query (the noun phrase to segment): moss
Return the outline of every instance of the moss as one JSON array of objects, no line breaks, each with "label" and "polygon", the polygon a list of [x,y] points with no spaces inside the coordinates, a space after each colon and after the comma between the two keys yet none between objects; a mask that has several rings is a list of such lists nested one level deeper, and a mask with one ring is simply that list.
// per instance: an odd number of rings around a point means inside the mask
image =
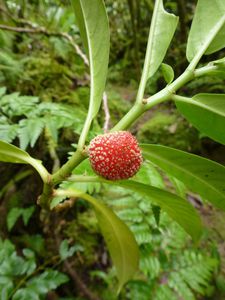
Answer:
[{"label": "moss", "polygon": [[143,143],[149,143],[160,144],[168,146],[187,151],[198,152],[200,148],[200,144],[197,130],[196,130],[185,120],[179,115],[178,115],[176,111],[170,112],[160,112],[156,113],[153,117],[141,126],[138,132],[137,136],[139,141]]}]

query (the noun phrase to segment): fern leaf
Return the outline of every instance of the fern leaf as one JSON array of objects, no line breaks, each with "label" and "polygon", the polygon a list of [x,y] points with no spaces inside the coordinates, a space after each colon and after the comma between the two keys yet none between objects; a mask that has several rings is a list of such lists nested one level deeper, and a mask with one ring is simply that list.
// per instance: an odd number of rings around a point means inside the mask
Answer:
[{"label": "fern leaf", "polygon": [[44,119],[41,119],[37,118],[35,119],[24,119],[19,122],[19,128],[18,133],[20,142],[20,146],[22,149],[26,149],[29,144],[33,147],[42,132],[45,125]]}]

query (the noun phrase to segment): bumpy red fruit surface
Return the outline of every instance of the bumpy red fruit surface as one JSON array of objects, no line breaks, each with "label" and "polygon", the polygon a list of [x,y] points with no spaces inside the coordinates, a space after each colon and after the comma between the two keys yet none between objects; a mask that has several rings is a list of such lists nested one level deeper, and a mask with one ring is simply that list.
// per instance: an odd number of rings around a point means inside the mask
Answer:
[{"label": "bumpy red fruit surface", "polygon": [[90,162],[92,167],[95,172],[105,178],[110,180],[114,180],[127,179],[135,175],[139,169],[143,161],[141,151],[138,145],[136,138],[130,133],[126,131],[118,131],[97,136],[91,141],[88,149],[89,157]]}]

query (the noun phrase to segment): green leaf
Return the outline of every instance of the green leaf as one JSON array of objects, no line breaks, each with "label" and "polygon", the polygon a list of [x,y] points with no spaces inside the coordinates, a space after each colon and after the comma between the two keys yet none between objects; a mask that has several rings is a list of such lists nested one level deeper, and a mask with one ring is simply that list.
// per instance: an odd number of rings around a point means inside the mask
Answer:
[{"label": "green leaf", "polygon": [[0,141],[0,161],[4,162],[19,163],[28,164],[27,159],[28,161],[30,157],[28,153],[24,151],[13,145],[7,143],[3,141]]},{"label": "green leaf", "polygon": [[24,288],[20,288],[22,289],[17,290],[15,294],[13,295],[12,300],[26,300],[30,299],[35,300],[40,300],[40,298],[38,294],[34,291]]},{"label": "green leaf", "polygon": [[135,176],[135,181],[136,181],[160,188],[164,189],[165,188],[165,184],[161,175],[158,171],[153,164],[152,164],[148,162],[144,162],[141,167],[137,174]]},{"label": "green leaf", "polygon": [[74,11],[76,17],[76,21],[78,25],[80,33],[85,50],[88,56],[89,56],[89,51],[88,38],[86,26],[87,26],[85,23],[85,18],[84,13],[82,9],[83,9],[81,4],[81,0],[71,0],[71,1]]},{"label": "green leaf", "polygon": [[0,284],[0,299],[3,300],[7,300],[9,299],[9,295],[12,293],[13,289],[13,281],[12,283],[11,279],[8,278],[8,281],[10,282],[8,282],[3,285]]},{"label": "green leaf", "polygon": [[27,208],[21,208],[22,216],[25,227],[28,223],[35,210],[35,206],[33,206],[35,205],[31,206]]},{"label": "green leaf", "polygon": [[5,141],[6,142],[10,143],[11,142],[15,139],[18,133],[18,125],[16,124],[0,124],[0,139]]},{"label": "green leaf", "polygon": [[152,206],[152,211],[155,219],[156,225],[159,226],[160,220],[160,216],[161,210],[160,206],[156,205],[152,205],[151,208]]},{"label": "green leaf", "polygon": [[185,198],[186,198],[187,189],[183,182],[172,176],[168,174],[168,177],[170,181],[173,185],[176,191],[176,192],[180,197]]},{"label": "green leaf", "polygon": [[78,251],[82,251],[84,250],[82,246],[78,244],[79,245],[75,245],[71,247],[69,247],[69,243],[68,240],[63,240],[60,245],[59,251],[60,257],[63,260],[67,259],[69,257],[73,256],[74,253]]},{"label": "green leaf", "polygon": [[168,83],[166,84],[170,84],[173,81],[174,77],[174,72],[173,68],[169,65],[164,63],[161,64],[161,68],[165,81]]},{"label": "green leaf", "polygon": [[16,222],[21,215],[22,213],[21,208],[15,207],[11,209],[7,216],[7,227],[10,232],[11,230],[14,226]]},{"label": "green leaf", "polygon": [[143,153],[144,157],[149,160],[156,165],[166,172],[177,178],[181,181],[185,183],[185,185],[193,191],[199,194],[217,207],[221,209],[225,210],[225,189],[224,185],[225,179],[225,167],[215,162],[202,157],[179,150],[168,147],[157,145],[146,145],[141,146]]},{"label": "green leaf", "polygon": [[[216,141],[225,145],[225,130],[224,132],[225,124],[225,94],[198,94],[191,99],[183,97],[178,96],[174,97],[176,105],[179,111],[183,114],[185,118],[199,130],[206,135]],[[176,97],[178,98],[176,102]]]},{"label": "green leaf", "polygon": [[[107,184],[119,186],[124,188],[129,189],[140,194],[148,199],[163,210],[175,221],[196,241],[199,239],[202,231],[202,225],[201,220],[197,212],[193,206],[186,200],[174,194],[156,187],[145,184],[131,180],[113,181],[106,180],[100,177],[96,176],[83,176],[83,178],[74,176],[74,180],[78,182],[81,181],[94,181],[107,183]],[[70,178],[73,180],[73,177]]]},{"label": "green leaf", "polygon": [[71,0],[78,23],[82,39],[85,47],[88,51],[87,53],[89,57],[90,67],[91,83],[91,87],[89,109],[89,116],[93,119],[98,112],[101,102],[106,80],[108,66],[109,54],[109,29],[108,20],[105,7],[103,0]]},{"label": "green leaf", "polygon": [[113,262],[115,266],[117,271],[117,275],[119,282],[119,286],[118,291],[120,291],[122,287],[135,273],[137,271],[139,259],[139,254],[138,247],[133,235],[125,223],[124,223],[117,217],[113,211],[102,202],[94,198],[89,195],[74,189],[69,190],[57,190],[57,196],[80,197],[91,203],[94,206],[99,224],[101,230],[107,245]]},{"label": "green leaf", "polygon": [[[162,190],[158,188],[130,180],[120,181],[114,183],[119,186],[130,189],[146,197],[161,208],[164,211],[175,221],[196,241],[200,238],[202,231],[202,225],[201,220],[197,212],[193,206],[189,202],[182,198],[174,194],[167,191]],[[113,184],[114,182],[109,182]]]},{"label": "green leaf", "polygon": [[47,270],[42,273],[42,274],[35,277],[31,279],[27,282],[27,288],[28,290],[36,292],[37,295],[45,295],[50,291],[54,290],[55,289],[62,284],[68,281],[68,277],[64,274],[52,269],[47,269]]},{"label": "green leaf", "polygon": [[190,31],[188,39],[186,55],[189,62],[193,59],[204,45],[209,45],[206,49],[205,54],[210,54],[215,52],[221,49],[225,46],[225,0],[199,0],[198,1],[194,17]]},{"label": "green leaf", "polygon": [[5,96],[6,91],[6,87],[1,87],[0,90],[0,99],[4,94]]},{"label": "green leaf", "polygon": [[56,206],[62,202],[66,201],[66,197],[64,196],[57,196],[53,197],[51,202],[50,204],[50,208],[51,210],[55,208]]},{"label": "green leaf", "polygon": [[5,162],[16,163],[29,164],[33,166],[37,171],[40,175],[43,181],[47,183],[49,176],[49,174],[40,161],[33,158],[26,152],[15,146],[0,140],[0,161]]},{"label": "green leaf", "polygon": [[158,0],[155,2],[155,6],[152,19],[151,24],[146,55],[147,64],[148,72],[148,78],[152,77],[155,73],[161,64],[166,54],[168,48],[175,32],[178,22],[178,17],[165,11],[163,5],[163,0]]},{"label": "green leaf", "polygon": [[19,123],[19,128],[18,133],[20,141],[20,146],[22,149],[26,149],[29,144],[33,147],[43,130],[45,125],[44,119],[38,118],[30,118],[28,119],[22,119]]}]

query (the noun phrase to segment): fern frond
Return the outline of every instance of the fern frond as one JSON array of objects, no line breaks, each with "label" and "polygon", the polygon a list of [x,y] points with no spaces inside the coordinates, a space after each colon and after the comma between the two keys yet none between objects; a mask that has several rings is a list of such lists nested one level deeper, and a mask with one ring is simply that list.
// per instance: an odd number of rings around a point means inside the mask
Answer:
[{"label": "fern frond", "polygon": [[26,149],[29,144],[33,147],[39,137],[42,132],[45,125],[44,119],[38,118],[35,118],[31,119],[22,119],[19,123],[18,135],[19,137],[20,142],[20,146],[22,149]]}]

